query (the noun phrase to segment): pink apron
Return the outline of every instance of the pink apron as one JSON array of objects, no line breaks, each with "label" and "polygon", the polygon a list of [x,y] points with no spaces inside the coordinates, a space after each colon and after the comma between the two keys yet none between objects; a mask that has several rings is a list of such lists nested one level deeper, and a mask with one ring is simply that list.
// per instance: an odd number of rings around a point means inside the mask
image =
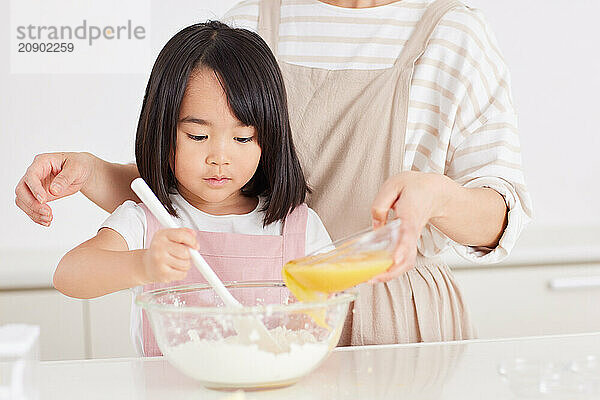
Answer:
[{"label": "pink apron", "polygon": [[[278,236],[266,235],[250,235],[231,233],[196,231],[201,254],[219,277],[223,281],[274,280],[281,280],[281,269],[285,262],[305,255],[305,242],[308,207],[304,204],[295,209],[285,220],[283,228],[283,234]],[[145,356],[158,356],[162,355],[154,337],[148,318],[144,309],[142,319],[143,352]],[[143,288],[144,292],[154,289],[189,284],[207,283],[195,267],[191,267],[184,280],[162,283],[147,284]],[[142,206],[146,215],[147,227],[145,242],[145,247],[149,246],[153,236],[162,226],[143,204]],[[243,303],[245,299],[238,299]]]}]

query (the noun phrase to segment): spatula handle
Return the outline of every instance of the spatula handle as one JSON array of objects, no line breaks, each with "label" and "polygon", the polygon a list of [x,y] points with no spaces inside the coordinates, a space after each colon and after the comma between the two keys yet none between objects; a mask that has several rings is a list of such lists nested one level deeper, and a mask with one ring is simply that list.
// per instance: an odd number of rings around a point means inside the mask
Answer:
[{"label": "spatula handle", "polygon": [[[169,228],[181,228],[176,221],[167,211],[152,191],[145,181],[141,178],[137,178],[131,184],[131,188],[163,226]],[[221,281],[197,250],[189,248],[189,251],[194,264],[208,282],[222,299],[227,306],[234,307],[241,307],[241,305],[231,294],[225,287]]]}]

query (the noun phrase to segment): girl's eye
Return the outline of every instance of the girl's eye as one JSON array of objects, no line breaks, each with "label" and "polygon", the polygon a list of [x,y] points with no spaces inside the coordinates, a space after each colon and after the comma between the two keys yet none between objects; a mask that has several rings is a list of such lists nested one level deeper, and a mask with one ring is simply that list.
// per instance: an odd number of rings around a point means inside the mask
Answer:
[{"label": "girl's eye", "polygon": [[208,136],[206,135],[194,135],[188,134],[187,136],[191,139],[197,141],[201,141],[207,139]]},{"label": "girl's eye", "polygon": [[247,143],[252,141],[253,139],[253,137],[237,137],[233,139],[240,143]]}]

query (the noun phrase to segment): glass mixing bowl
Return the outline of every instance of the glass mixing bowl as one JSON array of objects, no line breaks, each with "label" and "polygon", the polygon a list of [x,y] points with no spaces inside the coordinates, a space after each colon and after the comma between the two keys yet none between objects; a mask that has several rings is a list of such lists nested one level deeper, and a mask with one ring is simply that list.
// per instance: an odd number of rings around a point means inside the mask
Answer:
[{"label": "glass mixing bowl", "polygon": [[[205,284],[188,285],[152,290],[136,296],[136,303],[146,311],[154,334],[161,352],[174,367],[209,388],[264,388],[286,386],[294,383],[317,367],[337,345],[350,303],[356,298],[353,292],[338,293],[320,302],[298,302],[281,281],[258,281],[250,282],[224,283],[232,295],[245,306],[239,309],[224,307],[222,302],[211,287]],[[254,317],[264,324],[280,347],[276,353],[263,350],[255,343],[248,342],[248,338],[236,331],[236,319]],[[326,323],[315,322],[314,315],[319,315],[318,320]]]}]

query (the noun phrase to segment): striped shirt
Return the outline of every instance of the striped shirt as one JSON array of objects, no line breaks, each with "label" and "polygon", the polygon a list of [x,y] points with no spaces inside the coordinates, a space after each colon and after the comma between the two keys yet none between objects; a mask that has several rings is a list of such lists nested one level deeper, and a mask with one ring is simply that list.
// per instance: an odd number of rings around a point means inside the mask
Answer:
[{"label": "striped shirt", "polygon": [[[431,225],[427,226],[418,244],[421,255],[432,257],[451,247],[460,255],[472,261],[483,263],[500,261],[508,255],[524,226],[531,218],[531,202],[523,177],[516,113],[511,95],[509,71],[491,29],[480,11],[463,6],[446,13],[432,35],[428,47],[415,66],[410,93],[404,170],[443,173],[465,187],[487,187],[495,189],[503,196],[509,209],[507,226],[497,247],[493,249],[460,245],[452,241]],[[280,61],[309,67],[328,69],[379,69],[391,67],[426,9],[433,0],[408,0],[371,8],[351,9],[334,6],[314,0],[282,0],[278,55]],[[233,26],[258,31],[259,0],[245,0],[235,6],[224,15],[223,21]]]}]

